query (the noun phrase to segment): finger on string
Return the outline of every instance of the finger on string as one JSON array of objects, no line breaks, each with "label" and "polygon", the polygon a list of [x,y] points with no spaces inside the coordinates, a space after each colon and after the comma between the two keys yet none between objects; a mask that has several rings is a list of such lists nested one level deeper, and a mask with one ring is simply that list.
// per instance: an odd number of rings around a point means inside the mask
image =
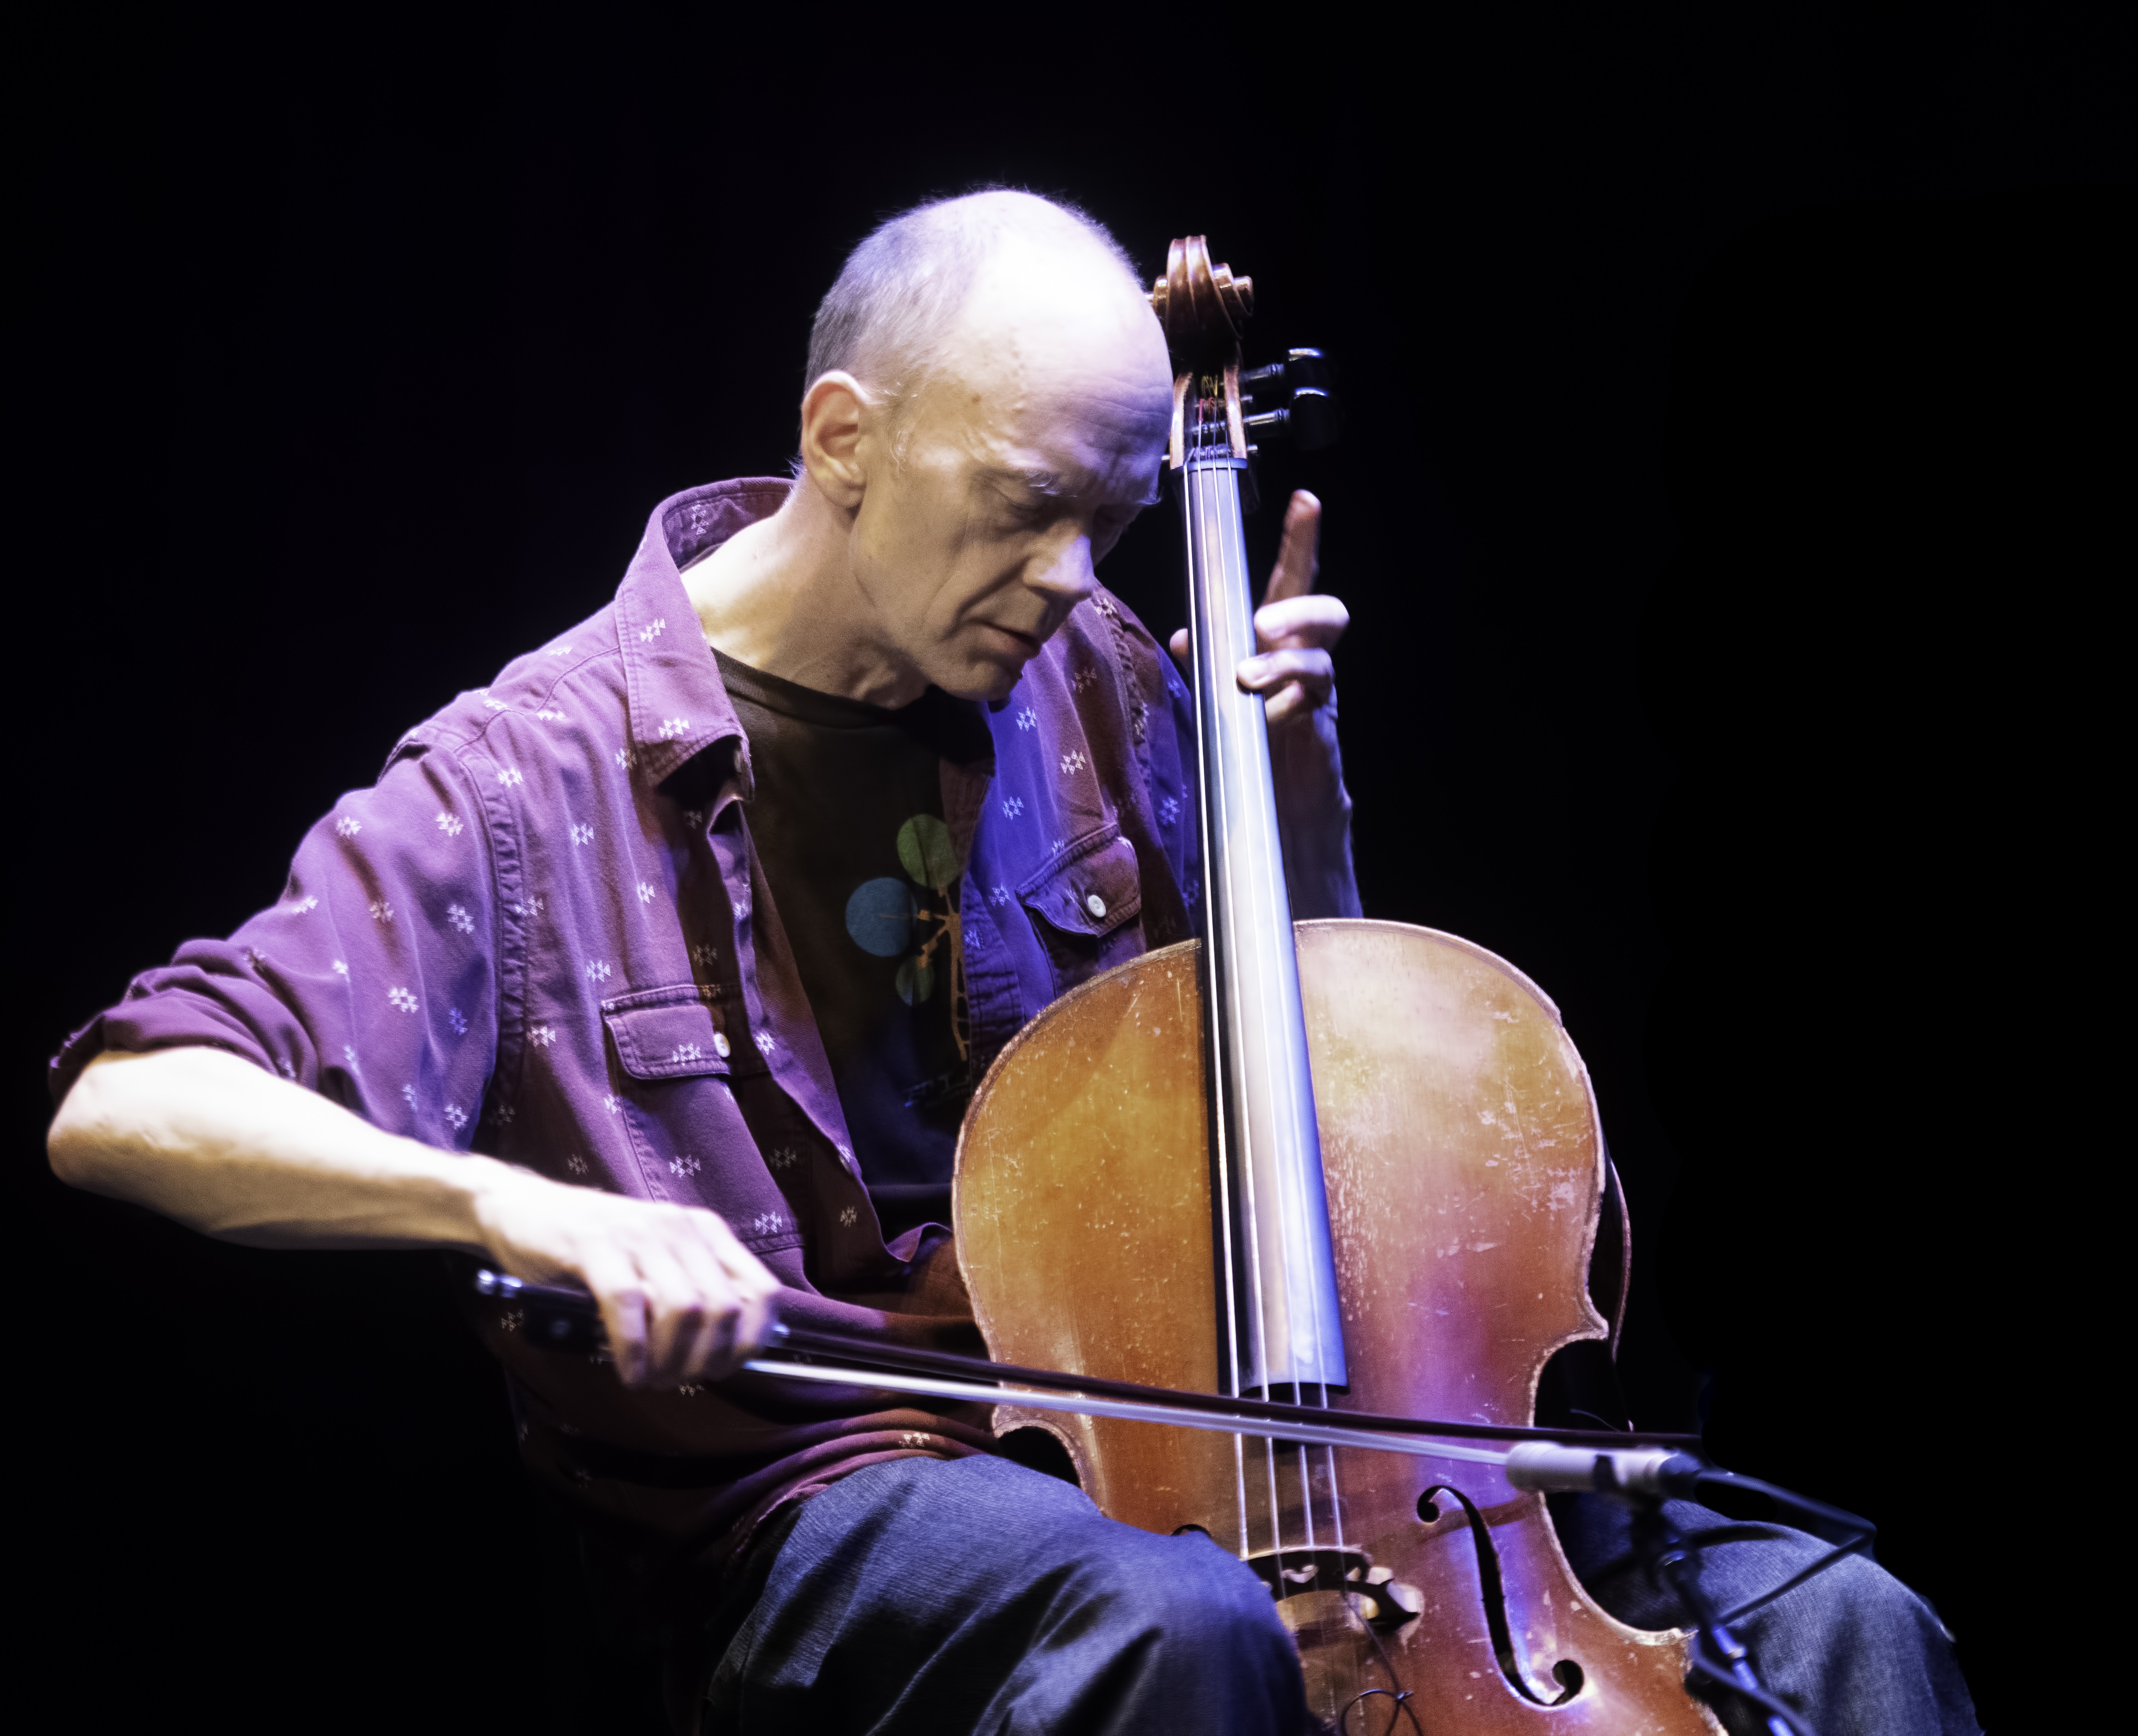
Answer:
[{"label": "finger on string", "polygon": [[1322,509],[1318,498],[1306,490],[1294,491],[1286,510],[1279,554],[1263,599],[1265,604],[1311,592],[1318,575],[1318,533]]},{"label": "finger on string", "polygon": [[1262,605],[1253,617],[1259,646],[1264,651],[1292,647],[1330,648],[1340,641],[1349,626],[1349,610],[1340,599],[1325,593],[1285,598]]},{"label": "finger on string", "polygon": [[1265,716],[1269,728],[1278,728],[1298,718],[1311,714],[1323,701],[1311,696],[1301,683],[1294,681],[1268,698],[1265,705]]},{"label": "finger on string", "polygon": [[1189,666],[1189,636],[1187,629],[1184,627],[1174,631],[1169,641],[1169,649],[1184,672],[1188,671]]},{"label": "finger on string", "polygon": [[1333,661],[1325,651],[1303,648],[1281,650],[1243,660],[1237,674],[1242,690],[1271,695],[1288,683],[1300,684],[1311,705],[1318,705],[1326,700],[1334,685]]}]

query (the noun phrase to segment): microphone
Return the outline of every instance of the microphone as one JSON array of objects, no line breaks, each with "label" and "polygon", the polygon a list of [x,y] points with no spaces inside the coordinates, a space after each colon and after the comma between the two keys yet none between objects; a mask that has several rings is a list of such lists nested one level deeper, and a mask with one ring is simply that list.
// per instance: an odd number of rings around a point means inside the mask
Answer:
[{"label": "microphone", "polygon": [[1662,1449],[1597,1450],[1543,1443],[1522,1443],[1510,1449],[1505,1467],[1509,1481],[1517,1489],[1543,1493],[1591,1491],[1649,1496],[1691,1497],[1708,1466],[1688,1454]]}]

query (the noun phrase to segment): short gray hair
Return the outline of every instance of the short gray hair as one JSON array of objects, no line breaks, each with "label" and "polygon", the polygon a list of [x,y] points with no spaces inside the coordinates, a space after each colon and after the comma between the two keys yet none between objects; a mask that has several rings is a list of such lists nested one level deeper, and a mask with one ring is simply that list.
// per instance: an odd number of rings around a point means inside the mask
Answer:
[{"label": "short gray hair", "polygon": [[815,315],[803,389],[835,369],[848,372],[896,407],[909,399],[925,378],[986,261],[1007,237],[1079,239],[1095,246],[1116,263],[1139,295],[1147,290],[1129,255],[1105,226],[1077,207],[1013,188],[991,186],[961,196],[926,202],[885,221],[852,251]]}]

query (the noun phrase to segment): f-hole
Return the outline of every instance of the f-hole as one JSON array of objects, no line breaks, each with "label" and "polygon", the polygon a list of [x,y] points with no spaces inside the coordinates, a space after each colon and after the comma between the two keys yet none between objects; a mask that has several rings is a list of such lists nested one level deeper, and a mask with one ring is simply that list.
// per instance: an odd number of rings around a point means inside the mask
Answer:
[{"label": "f-hole", "polygon": [[1071,1454],[1057,1435],[1042,1427],[1028,1425],[1013,1429],[997,1439],[996,1451],[1013,1462],[1081,1488],[1081,1481]]},{"label": "f-hole", "polygon": [[1445,1495],[1459,1503],[1467,1516],[1477,1555],[1481,1601],[1500,1669],[1509,1686],[1524,1699],[1540,1706],[1555,1707],[1566,1704],[1581,1690],[1586,1678],[1579,1664],[1566,1659],[1554,1664],[1551,1675],[1562,1690],[1552,1699],[1544,1699],[1529,1686],[1516,1656],[1506,1611],[1504,1587],[1496,1546],[1481,1513],[1465,1494],[1450,1485],[1433,1485],[1420,1495],[1418,1509],[1422,1519],[1438,1513],[1434,1498]]}]

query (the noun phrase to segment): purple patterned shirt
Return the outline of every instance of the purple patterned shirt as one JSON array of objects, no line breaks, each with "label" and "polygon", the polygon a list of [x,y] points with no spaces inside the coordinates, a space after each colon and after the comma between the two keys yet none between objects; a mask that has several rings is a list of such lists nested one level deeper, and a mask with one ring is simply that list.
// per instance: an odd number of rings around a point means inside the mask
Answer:
[{"label": "purple patterned shirt", "polygon": [[[328,1095],[381,1128],[447,1149],[487,1153],[561,1183],[712,1208],[786,1285],[786,1318],[920,1345],[980,1350],[946,1234],[926,1226],[886,1246],[860,1175],[828,1065],[749,836],[750,755],[680,578],[680,568],[783,500],[788,483],[757,478],[692,489],[657,508],[613,602],[406,734],[373,788],[344,796],[300,845],[284,896],[225,941],[192,941],[72,1039],[53,1061],[56,1097],[96,1052],[210,1044]],[[965,1022],[978,1073],[1023,1022],[1066,989],[1151,947],[1197,931],[1193,719],[1184,683],[1140,624],[1103,590],[1078,607],[988,719],[993,758],[942,765],[943,810],[960,858]],[[983,1412],[864,1411],[866,1394],[800,1394],[744,1376],[713,1388],[627,1390],[604,1363],[534,1348],[510,1309],[471,1303],[476,1326],[508,1368],[530,1466],[579,1503],[675,1539],[682,1554],[716,1560],[776,1503],[886,1456],[985,1450]],[[1344,800],[1296,854],[1337,866],[1293,890],[1299,916],[1353,911]]]}]

